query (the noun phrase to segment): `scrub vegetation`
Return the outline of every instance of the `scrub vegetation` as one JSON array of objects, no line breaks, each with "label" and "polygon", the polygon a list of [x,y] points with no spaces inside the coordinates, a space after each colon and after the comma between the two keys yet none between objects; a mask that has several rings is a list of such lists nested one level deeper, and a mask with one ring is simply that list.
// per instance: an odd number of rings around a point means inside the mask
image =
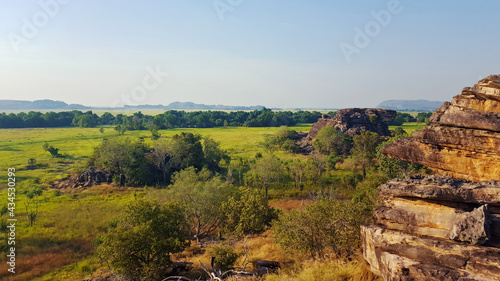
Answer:
[{"label": "scrub vegetation", "polygon": [[[360,255],[359,226],[370,221],[371,211],[377,204],[376,187],[395,175],[400,177],[413,172],[425,172],[424,167],[413,165],[403,166],[379,154],[383,141],[371,134],[351,138],[332,132],[321,132],[320,143],[314,144],[320,153],[302,155],[293,140],[299,132],[308,132],[311,124],[302,123],[289,127],[243,127],[231,126],[212,128],[158,128],[154,133],[147,128],[119,131],[114,124],[91,128],[87,127],[2,129],[0,137],[0,168],[3,172],[0,198],[7,198],[7,168],[16,168],[17,268],[19,272],[11,276],[7,271],[6,254],[0,256],[0,280],[82,280],[86,278],[116,274],[132,280],[159,280],[171,274],[181,275],[194,279],[207,277],[200,261],[210,270],[238,270],[257,271],[256,260],[278,261],[282,270],[254,280],[376,280]],[[55,188],[56,184],[66,180],[72,175],[81,173],[91,167],[113,174],[113,182],[85,188]],[[423,123],[405,123],[398,129],[391,127],[395,139],[422,127]],[[0,251],[7,251],[6,226],[2,224],[0,231]],[[182,271],[173,265],[177,262],[193,263],[188,271]],[[4,205],[0,200],[1,220],[5,222],[7,215]]]}]

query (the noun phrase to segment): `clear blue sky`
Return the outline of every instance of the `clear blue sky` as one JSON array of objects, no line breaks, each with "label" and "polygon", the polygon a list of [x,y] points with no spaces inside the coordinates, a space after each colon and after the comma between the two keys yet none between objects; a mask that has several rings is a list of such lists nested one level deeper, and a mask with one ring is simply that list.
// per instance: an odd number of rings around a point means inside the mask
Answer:
[{"label": "clear blue sky", "polygon": [[[449,100],[466,86],[470,86],[488,74],[500,73],[500,15],[500,1],[462,0],[448,1],[412,0],[362,1],[208,0],[108,0],[59,0],[38,0],[1,0],[0,8],[0,98],[31,100],[46,98],[93,106],[107,106],[129,104],[167,104],[174,101],[188,101],[209,104],[244,105],[264,105],[270,107],[323,107],[332,108],[355,107],[373,107],[385,99],[416,99]],[[372,13],[387,9],[398,2],[397,12],[389,12],[391,19],[377,24]],[[356,28],[363,30],[371,27],[370,44],[355,44]],[[351,54],[349,63],[340,47],[342,43],[356,47],[359,52]],[[163,73],[158,80],[150,79],[147,68],[158,69]],[[230,9],[223,13],[214,9],[214,3]],[[42,3],[52,3],[47,11]],[[36,32],[26,27],[33,24]]]}]

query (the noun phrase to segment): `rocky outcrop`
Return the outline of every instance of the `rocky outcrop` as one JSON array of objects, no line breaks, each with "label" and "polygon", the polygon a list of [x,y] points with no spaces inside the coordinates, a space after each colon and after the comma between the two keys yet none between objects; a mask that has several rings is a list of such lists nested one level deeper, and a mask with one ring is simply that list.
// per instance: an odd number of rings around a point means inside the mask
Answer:
[{"label": "rocky outcrop", "polygon": [[89,187],[103,183],[107,183],[108,184],[112,183],[113,174],[108,172],[100,171],[92,168],[85,171],[79,175],[74,175],[67,179],[63,181],[59,182],[55,182],[53,186],[55,188],[75,188],[82,187],[84,188]]},{"label": "rocky outcrop", "polygon": [[382,204],[373,212],[375,224],[363,226],[361,232],[364,257],[369,263],[373,272],[381,276],[386,280],[500,280],[500,180],[500,96],[500,76],[490,76],[471,88],[465,88],[461,95],[454,97],[453,102],[444,104],[431,118],[431,125],[415,133],[412,138],[401,139],[383,148],[383,152],[386,156],[423,164],[435,170],[438,175],[425,177],[415,176],[404,179],[395,179],[377,188]]},{"label": "rocky outcrop", "polygon": [[362,226],[362,237],[365,259],[369,262],[373,272],[382,276],[387,280],[500,280],[500,182],[475,183],[463,180],[456,180],[449,178],[431,176],[429,177],[413,177],[402,180],[395,179],[379,187],[379,195],[382,200],[381,206],[374,211],[375,225]]},{"label": "rocky outcrop", "polygon": [[473,181],[500,180],[500,75],[492,75],[480,81],[473,87],[464,89],[460,95],[454,97],[452,103],[446,102],[430,119],[431,125],[426,127],[422,130],[414,133],[412,138],[401,139],[385,147],[382,152],[386,156],[422,164],[434,170],[439,174],[457,178],[463,178]]},{"label": "rocky outcrop", "polygon": [[366,130],[377,133],[382,136],[391,136],[388,126],[392,118],[396,117],[396,111],[376,108],[350,108],[348,109],[342,109],[337,111],[334,117],[325,115],[313,124],[306,139],[308,142],[312,142],[315,138],[318,132],[325,126],[331,126],[351,136],[357,135]]}]

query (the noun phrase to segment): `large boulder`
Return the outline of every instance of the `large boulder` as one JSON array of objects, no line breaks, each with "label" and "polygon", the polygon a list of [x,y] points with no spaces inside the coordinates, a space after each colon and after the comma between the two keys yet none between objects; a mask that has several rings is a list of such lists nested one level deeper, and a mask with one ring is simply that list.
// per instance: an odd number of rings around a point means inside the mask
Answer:
[{"label": "large boulder", "polygon": [[456,96],[451,103],[445,103],[431,118],[431,125],[413,134],[413,138],[404,138],[384,147],[382,151],[386,156],[423,164],[434,170],[438,175],[425,177],[415,176],[404,179],[394,179],[378,187],[381,204],[374,212],[374,225],[362,226],[363,253],[373,272],[381,276],[386,280],[500,280],[500,110],[500,76],[494,75],[482,80],[472,88],[465,88],[461,95]]},{"label": "large boulder", "polygon": [[382,136],[391,136],[388,126],[391,120],[396,116],[397,112],[393,110],[374,108],[349,108],[347,109],[341,109],[336,112],[335,116],[331,116],[325,115],[313,124],[306,139],[308,142],[312,142],[316,137],[317,133],[325,126],[330,126],[351,136],[357,135],[364,131],[371,131],[377,133]]},{"label": "large boulder", "polygon": [[54,183],[53,187],[58,189],[63,188],[85,188],[90,187],[104,183],[110,184],[112,183],[113,175],[112,173],[98,170],[91,168],[78,175],[74,175],[63,181]]}]

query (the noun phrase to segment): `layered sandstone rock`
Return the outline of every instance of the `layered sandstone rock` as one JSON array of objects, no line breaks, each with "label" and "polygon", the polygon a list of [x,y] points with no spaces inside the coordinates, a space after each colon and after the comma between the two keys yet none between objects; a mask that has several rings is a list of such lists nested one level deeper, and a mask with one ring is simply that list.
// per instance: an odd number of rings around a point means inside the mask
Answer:
[{"label": "layered sandstone rock", "polygon": [[416,176],[401,180],[395,179],[379,187],[380,205],[374,212],[375,225],[362,226],[363,253],[373,272],[381,276],[386,280],[500,280],[500,180],[500,127],[500,76],[490,76],[471,88],[465,88],[461,95],[455,97],[452,103],[445,103],[431,118],[431,125],[414,134],[412,138],[401,139],[383,148],[383,153],[391,157],[423,164],[435,170],[438,175],[426,177]]},{"label": "layered sandstone rock", "polygon": [[396,117],[396,111],[376,108],[349,108],[347,109],[342,109],[337,111],[335,116],[324,116],[317,121],[311,128],[306,140],[310,142],[314,140],[318,132],[325,126],[331,126],[351,136],[357,135],[362,131],[368,130],[369,131],[375,132],[382,136],[391,136],[388,126],[392,118]]},{"label": "layered sandstone rock", "polygon": [[391,157],[422,164],[434,170],[439,174],[457,178],[463,178],[473,181],[500,180],[500,75],[492,75],[482,80],[472,88],[466,87],[460,95],[454,97],[451,103],[446,103],[430,118],[431,124],[419,132],[415,132],[412,138],[401,139],[385,147],[382,151],[384,155]]},{"label": "layered sandstone rock", "polygon": [[432,176],[428,177],[413,177],[402,180],[394,179],[379,187],[379,194],[383,202],[374,212],[376,225],[362,226],[362,238],[365,258],[369,263],[373,272],[382,276],[386,280],[500,280],[500,182],[489,182],[475,183],[464,180],[456,180],[451,178]]}]

